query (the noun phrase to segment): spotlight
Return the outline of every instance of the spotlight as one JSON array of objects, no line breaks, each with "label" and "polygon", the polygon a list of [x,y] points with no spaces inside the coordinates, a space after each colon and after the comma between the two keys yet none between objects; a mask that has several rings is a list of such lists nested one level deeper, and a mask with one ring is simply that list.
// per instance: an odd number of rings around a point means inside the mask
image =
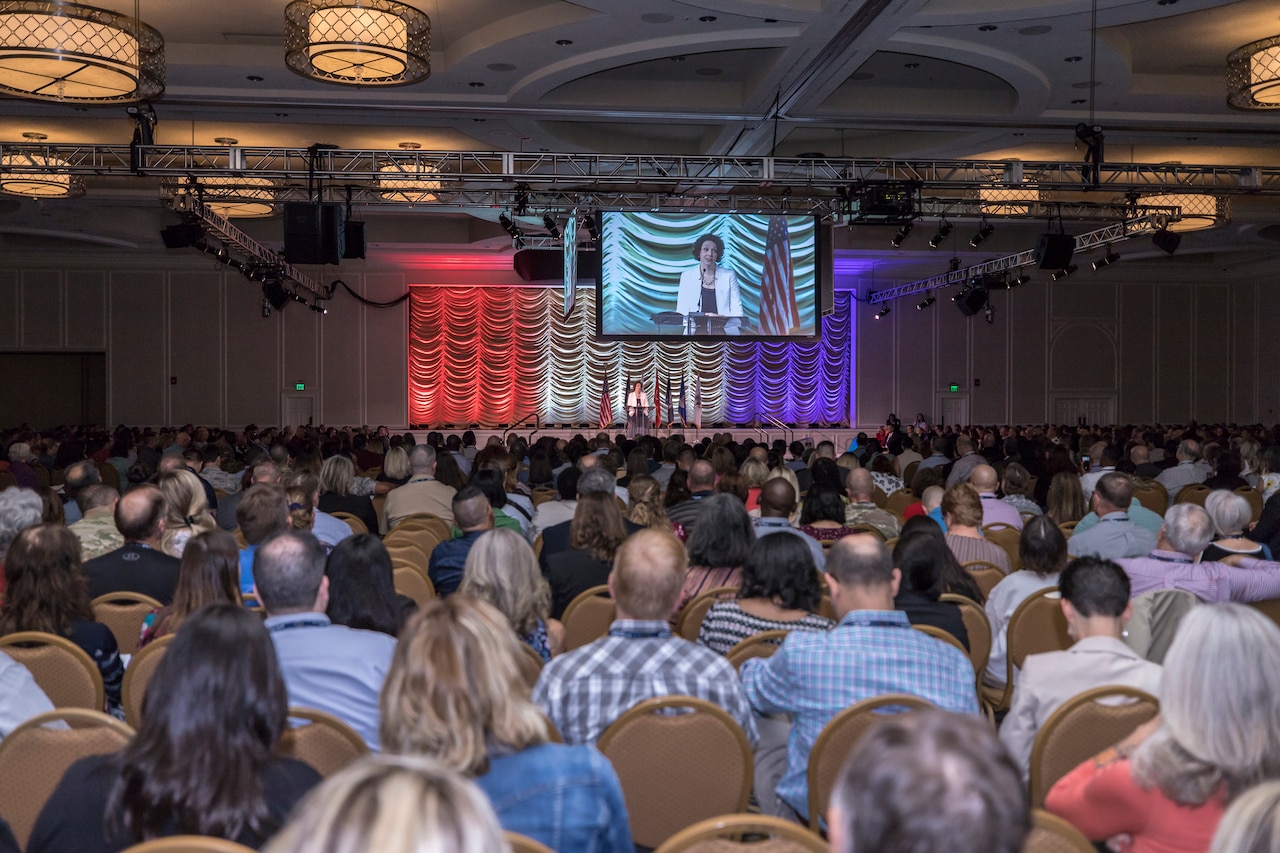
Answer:
[{"label": "spotlight", "polygon": [[514,202],[514,211],[517,216],[522,216],[527,214],[530,201],[530,191],[528,185],[524,184],[517,184]]},{"label": "spotlight", "polygon": [[937,230],[929,242],[930,247],[936,249],[951,232],[953,228],[952,224],[943,218],[939,224]]},{"label": "spotlight", "polygon": [[1108,252],[1104,257],[1094,260],[1091,265],[1093,270],[1096,272],[1120,260],[1120,256],[1116,253],[1112,252]]},{"label": "spotlight", "polygon": [[1020,274],[1009,280],[1008,285],[1010,289],[1021,286],[1030,282],[1030,276]]},{"label": "spotlight", "polygon": [[309,305],[311,310],[322,315],[326,315],[328,313],[326,308],[318,302]]},{"label": "spotlight", "polygon": [[970,239],[969,244],[972,248],[976,248],[988,238],[994,232],[994,227],[984,220],[981,224],[976,234]]},{"label": "spotlight", "polygon": [[561,236],[561,230],[550,214],[545,214],[543,218],[544,225],[552,239],[559,239]]},{"label": "spotlight", "polygon": [[261,307],[261,316],[264,318],[270,318],[272,313],[272,307],[270,299],[268,297],[264,296]]},{"label": "spotlight", "polygon": [[985,320],[988,325],[994,324],[994,311],[992,306],[989,301],[985,307]]},{"label": "spotlight", "polygon": [[597,242],[599,239],[599,233],[596,221],[596,213],[590,212],[583,218],[583,224],[592,242]]},{"label": "spotlight", "polygon": [[874,315],[874,320],[879,320],[888,315],[891,309],[887,305]]},{"label": "spotlight", "polygon": [[957,257],[953,256],[949,262],[949,271],[953,272],[959,270],[961,265],[961,260]]},{"label": "spotlight", "polygon": [[913,227],[913,222],[909,221],[901,226],[891,241],[891,245],[895,248],[899,248],[910,233]]},{"label": "spotlight", "polygon": [[937,298],[930,296],[917,304],[917,310],[923,310],[935,304]]},{"label": "spotlight", "polygon": [[1078,266],[1073,264],[1052,274],[1051,279],[1055,282],[1068,277],[1078,270]]}]

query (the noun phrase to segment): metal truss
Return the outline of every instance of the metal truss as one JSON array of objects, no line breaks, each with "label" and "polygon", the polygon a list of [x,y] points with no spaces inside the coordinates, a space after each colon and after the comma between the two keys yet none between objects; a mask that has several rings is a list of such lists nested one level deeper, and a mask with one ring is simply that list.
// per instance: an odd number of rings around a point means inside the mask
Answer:
[{"label": "metal truss", "polygon": [[[1000,275],[1010,270],[1036,263],[1035,251],[1029,250],[955,270],[929,278],[869,293],[866,301],[872,304],[889,302],[899,298],[927,292],[944,287],[962,284],[983,276]],[[1082,252],[1100,246],[1118,243],[1133,237],[1153,233],[1165,227],[1170,220],[1166,214],[1152,213],[1128,220],[1076,236],[1074,252]]]}]

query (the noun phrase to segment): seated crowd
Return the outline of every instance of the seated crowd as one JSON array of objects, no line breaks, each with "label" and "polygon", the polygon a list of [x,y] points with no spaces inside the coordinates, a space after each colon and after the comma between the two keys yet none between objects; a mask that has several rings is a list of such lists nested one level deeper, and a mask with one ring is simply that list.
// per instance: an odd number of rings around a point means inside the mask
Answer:
[{"label": "seated crowd", "polygon": [[[505,830],[562,852],[636,850],[627,781],[597,745],[619,718],[645,700],[685,696],[711,703],[752,752],[751,809],[822,832],[837,853],[883,850],[1022,851],[1043,808],[1094,842],[1137,851],[1265,851],[1280,840],[1280,629],[1268,616],[1280,610],[1280,433],[1255,426],[934,428],[890,420],[874,438],[861,433],[845,453],[829,442],[764,444],[717,434],[691,446],[680,437],[492,438],[480,448],[473,433],[387,436],[386,429],[96,430],[7,431],[0,471],[0,637],[29,630],[64,637],[90,657],[105,689],[101,712],[125,719],[125,669],[144,648],[165,645],[124,749],[71,763],[20,847],[0,814],[0,853],[106,853],[179,833],[215,836],[274,853],[508,850]],[[1105,687],[1130,691],[1102,703],[1158,702],[1158,712],[1108,749],[1037,788],[1037,747],[1082,694]],[[281,752],[293,707],[326,713],[347,726],[369,754],[328,777]],[[815,745],[849,707],[894,696],[854,747],[830,790],[811,784]],[[0,739],[54,705],[29,670],[0,649]],[[95,618],[96,599],[124,592],[154,598],[138,634],[124,642]],[[425,520],[447,531],[422,557],[424,593],[400,586],[402,534]],[[610,600],[612,623],[585,637],[575,617],[602,594]],[[1043,644],[1025,653],[1030,621]]]}]

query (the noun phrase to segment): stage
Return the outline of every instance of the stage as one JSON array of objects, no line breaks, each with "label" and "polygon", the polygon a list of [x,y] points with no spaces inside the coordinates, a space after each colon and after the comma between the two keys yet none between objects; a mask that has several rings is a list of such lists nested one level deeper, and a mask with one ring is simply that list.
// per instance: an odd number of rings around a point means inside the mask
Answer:
[{"label": "stage", "polygon": [[[739,443],[748,437],[758,443],[770,443],[778,438],[789,443],[796,440],[815,445],[822,441],[832,441],[839,452],[843,452],[860,431],[873,436],[877,426],[848,429],[822,427],[789,429],[740,427],[672,429],[665,427],[650,430],[647,434],[663,440],[676,435],[683,435],[685,443],[693,444],[718,434],[728,433]],[[601,431],[596,424],[576,427],[556,425],[536,429],[531,426],[517,426],[509,429],[471,428],[476,435],[477,447],[483,448],[489,437],[495,435],[504,440],[510,433],[533,439],[548,436],[566,440],[580,434],[589,439],[593,438]],[[439,432],[446,436],[453,434],[461,435],[469,427],[414,429],[410,430],[417,442],[424,443],[429,432]],[[611,439],[626,432],[624,426],[620,424],[604,430]]]}]

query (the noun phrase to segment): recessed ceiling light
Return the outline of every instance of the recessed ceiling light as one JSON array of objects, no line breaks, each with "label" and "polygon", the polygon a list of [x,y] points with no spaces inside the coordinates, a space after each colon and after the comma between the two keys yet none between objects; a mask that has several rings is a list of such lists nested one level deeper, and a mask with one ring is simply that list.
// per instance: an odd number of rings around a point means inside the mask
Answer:
[{"label": "recessed ceiling light", "polygon": [[904,68],[909,69],[915,69],[921,66],[919,62],[909,62],[904,64]]},{"label": "recessed ceiling light", "polygon": [[488,70],[498,73],[505,73],[513,71],[517,68],[514,64],[506,63],[492,63],[486,66]]},{"label": "recessed ceiling light", "polygon": [[257,75],[249,75],[245,78],[251,82],[261,82],[265,79],[261,76]]},{"label": "recessed ceiling light", "polygon": [[72,108],[77,112],[88,112],[88,108],[79,106]]},{"label": "recessed ceiling light", "polygon": [[978,28],[980,32],[989,32],[994,31],[998,29],[998,25],[983,25]]},{"label": "recessed ceiling light", "polygon": [[230,137],[216,137],[213,142],[223,146],[233,146],[238,144],[238,139]]},{"label": "recessed ceiling light", "polygon": [[1177,4],[1178,0],[1157,0],[1157,5],[1166,6]]},{"label": "recessed ceiling light", "polygon": [[398,147],[403,150],[417,150],[421,148],[420,143],[408,141],[398,143]]},{"label": "recessed ceiling light", "polygon": [[486,118],[474,118],[471,120],[475,123],[482,123],[486,122]]},{"label": "recessed ceiling light", "polygon": [[1021,137],[1025,136],[1025,132],[1014,132],[1012,135],[1015,137]]},{"label": "recessed ceiling light", "polygon": [[468,85],[474,88],[481,88],[485,86],[485,83],[480,81],[471,81]]},{"label": "recessed ceiling light", "polygon": [[779,19],[767,18],[762,20],[764,21],[762,22],[771,24],[774,23],[778,23]]},{"label": "recessed ceiling light", "polygon": [[22,134],[23,138],[33,142],[38,142],[46,140],[48,138],[46,134],[38,132],[24,132]]},{"label": "recessed ceiling light", "polygon": [[1064,62],[1073,63],[1081,61],[1084,57],[1076,55],[1077,56],[1069,56],[1064,58]]},{"label": "recessed ceiling light", "polygon": [[1070,103],[1074,105],[1080,105],[1084,104],[1088,102],[1088,99],[1073,99]]},{"label": "recessed ceiling light", "polygon": [[677,62],[682,62],[686,60],[686,57],[683,55],[677,55],[669,57],[670,61]]},{"label": "recessed ceiling light", "polygon": [[1052,30],[1052,27],[1048,25],[1035,25],[1021,28],[1017,32],[1022,35],[1026,35],[1030,36],[1046,34]]},{"label": "recessed ceiling light", "polygon": [[716,21],[718,17],[711,15],[704,15],[699,18],[700,22],[708,23]]},{"label": "recessed ceiling light", "polygon": [[569,39],[559,39],[554,43],[559,46],[568,46],[574,44],[573,40]]}]

